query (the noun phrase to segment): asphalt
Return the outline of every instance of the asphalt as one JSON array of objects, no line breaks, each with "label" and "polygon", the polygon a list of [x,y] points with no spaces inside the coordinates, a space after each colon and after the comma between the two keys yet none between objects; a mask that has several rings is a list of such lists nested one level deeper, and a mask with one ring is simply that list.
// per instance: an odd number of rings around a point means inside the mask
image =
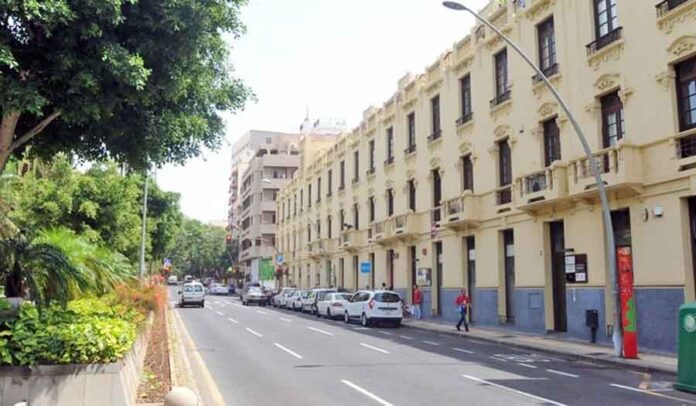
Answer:
[{"label": "asphalt", "polygon": [[233,297],[207,296],[205,308],[176,309],[226,404],[231,405],[307,405],[320,404],[343,405],[369,404],[394,405],[500,405],[544,404],[549,405],[696,405],[696,395],[675,391],[671,387],[675,376],[661,373],[648,374],[623,367],[599,364],[572,358],[513,348],[487,341],[410,328],[369,328],[268,307],[244,307]]}]

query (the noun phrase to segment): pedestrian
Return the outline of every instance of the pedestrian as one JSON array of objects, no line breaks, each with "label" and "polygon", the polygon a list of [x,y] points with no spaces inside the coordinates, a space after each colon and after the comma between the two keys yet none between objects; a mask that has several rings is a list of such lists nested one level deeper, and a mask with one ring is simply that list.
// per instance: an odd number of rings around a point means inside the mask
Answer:
[{"label": "pedestrian", "polygon": [[387,290],[387,286],[385,282],[382,282],[381,286],[381,290]]},{"label": "pedestrian", "polygon": [[414,285],[413,298],[413,315],[415,319],[420,320],[422,317],[421,309],[422,297],[422,293],[418,285]]},{"label": "pedestrian", "polygon": [[457,296],[455,303],[460,316],[458,323],[456,325],[457,330],[461,332],[461,325],[464,324],[465,330],[467,333],[469,330],[467,315],[469,310],[471,306],[470,299],[467,293],[466,289],[461,289],[461,292],[459,296]]}]

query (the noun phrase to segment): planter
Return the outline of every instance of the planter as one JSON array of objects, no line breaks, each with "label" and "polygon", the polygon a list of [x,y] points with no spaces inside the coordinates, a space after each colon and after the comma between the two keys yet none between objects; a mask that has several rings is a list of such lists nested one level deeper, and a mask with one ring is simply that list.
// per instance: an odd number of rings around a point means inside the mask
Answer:
[{"label": "planter", "polygon": [[135,405],[136,395],[141,376],[148,343],[149,331],[153,318],[151,314],[131,349],[124,359],[113,363],[103,364],[40,365],[33,367],[0,367],[0,406],[14,406],[17,402],[25,401],[32,406],[130,406]]}]

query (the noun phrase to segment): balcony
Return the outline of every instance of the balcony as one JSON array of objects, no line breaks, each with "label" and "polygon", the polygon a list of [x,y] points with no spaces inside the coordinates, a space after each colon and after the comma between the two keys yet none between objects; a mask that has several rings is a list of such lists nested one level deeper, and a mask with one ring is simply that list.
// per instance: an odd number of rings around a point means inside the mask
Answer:
[{"label": "balcony", "polygon": [[[558,63],[555,63],[544,69],[541,69],[543,74],[548,78],[549,78],[559,73],[559,67]],[[533,85],[534,84],[538,83],[542,81],[542,79],[541,75],[537,74],[536,74],[532,77],[532,78]]]},{"label": "balcony", "polygon": [[360,179],[357,176],[353,178],[351,182],[353,186],[358,184]]},{"label": "balcony", "polygon": [[441,139],[442,133],[440,129],[439,129],[435,131],[430,135],[427,138],[428,143],[431,143],[437,140]]},{"label": "balcony", "polygon": [[622,27],[619,27],[590,43],[586,46],[587,56],[591,56],[606,46],[619,40],[622,38]]},{"label": "balcony", "polygon": [[318,259],[324,258],[331,253],[335,252],[335,241],[332,239],[325,238],[327,239],[313,240],[309,245],[309,254],[310,258],[317,260]]},{"label": "balcony", "polygon": [[392,165],[394,162],[394,158],[393,156],[389,156],[384,162],[384,166]]},{"label": "balcony", "polygon": [[356,230],[350,229],[352,230],[346,230],[341,233],[340,242],[341,240],[341,248],[348,251],[355,251],[365,244],[362,231]]},{"label": "balcony", "polygon": [[404,150],[404,155],[407,156],[415,152],[416,150],[416,146],[415,144],[411,144],[406,148]]},{"label": "balcony", "polygon": [[[642,162],[640,148],[620,141],[618,145],[603,149],[593,154],[593,158],[597,164],[602,179],[608,191],[616,192],[618,198],[639,194],[642,188]],[[575,198],[594,198],[597,194],[596,185],[591,168],[591,161],[585,157],[573,160],[569,164],[570,171],[568,193]]]},{"label": "balcony", "polygon": [[431,209],[430,213],[431,225],[431,230],[435,229],[439,229],[441,227],[443,208],[444,207],[440,205]]},{"label": "balcony", "polygon": [[560,203],[568,202],[568,181],[567,166],[559,162],[554,162],[551,166],[540,171],[534,172],[517,179],[517,192],[515,198],[515,206],[521,210],[534,213],[546,208],[554,208]]},{"label": "balcony", "polygon": [[695,128],[679,133],[674,139],[675,146],[676,150],[675,153],[679,167],[678,170],[682,171],[696,168],[696,128]]},{"label": "balcony", "polygon": [[385,244],[394,238],[393,229],[393,219],[388,219],[373,224],[371,228],[372,228],[372,234],[373,242],[380,244]]},{"label": "balcony", "polygon": [[410,213],[399,215],[394,218],[394,235],[398,238],[404,240],[415,238],[421,233],[421,217],[419,213],[410,212]]},{"label": "balcony", "polygon": [[455,123],[457,127],[463,126],[465,124],[469,122],[473,119],[473,112],[469,112],[465,114],[464,114],[459,118],[457,119]]},{"label": "balcony", "polygon": [[444,203],[444,214],[443,225],[454,230],[464,230],[469,228],[478,226],[478,221],[476,213],[476,198],[471,191],[465,191],[463,195],[446,201]]},{"label": "balcony", "polygon": [[495,96],[490,102],[490,106],[492,110],[494,108],[496,107],[509,100],[510,100],[511,96],[511,92],[509,89],[504,92]]},{"label": "balcony", "polygon": [[682,4],[690,0],[665,0],[655,6],[657,15],[658,18],[663,16],[673,9],[676,8]]},{"label": "balcony", "polygon": [[375,174],[376,170],[376,168],[374,167],[371,168],[366,171],[367,178]]},{"label": "balcony", "polygon": [[508,204],[512,202],[512,185],[506,185],[501,187],[500,187],[495,190],[496,196],[496,205],[500,206]]}]

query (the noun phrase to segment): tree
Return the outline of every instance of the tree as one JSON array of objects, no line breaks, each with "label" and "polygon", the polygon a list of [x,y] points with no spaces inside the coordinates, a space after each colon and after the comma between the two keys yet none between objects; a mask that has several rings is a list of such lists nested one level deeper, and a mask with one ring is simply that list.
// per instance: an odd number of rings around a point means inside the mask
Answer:
[{"label": "tree", "polygon": [[250,94],[248,89],[232,76],[224,34],[236,39],[245,30],[238,17],[241,0],[0,0],[0,172],[11,155],[21,153],[28,144],[36,147],[32,150],[44,158],[65,150],[88,160],[111,158],[138,168],[152,163],[181,162],[200,153],[201,147],[216,148],[223,135],[223,124],[219,112],[223,110],[235,111],[243,107]]},{"label": "tree", "polygon": [[180,274],[191,274],[201,277],[208,275],[220,276],[231,264],[225,243],[226,233],[225,229],[221,227],[203,224],[197,220],[185,219],[176,237],[174,246],[169,252],[167,256],[172,259],[173,269]]}]

